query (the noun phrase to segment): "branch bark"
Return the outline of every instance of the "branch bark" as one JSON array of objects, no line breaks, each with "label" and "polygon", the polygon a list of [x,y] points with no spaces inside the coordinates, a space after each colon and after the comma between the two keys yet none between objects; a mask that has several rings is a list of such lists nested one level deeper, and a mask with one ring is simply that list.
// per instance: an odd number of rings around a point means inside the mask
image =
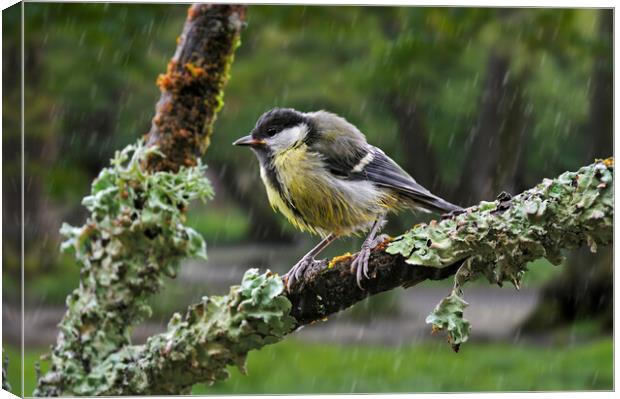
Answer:
[{"label": "branch bark", "polygon": [[407,264],[404,256],[391,254],[385,251],[391,239],[387,239],[385,242],[374,248],[369,259],[369,270],[371,278],[363,283],[364,291],[357,286],[355,274],[350,271],[350,266],[354,256],[349,254],[331,259],[317,262],[307,270],[300,284],[284,295],[292,302],[291,314],[296,320],[296,326],[300,326],[323,320],[330,315],[348,308],[356,303],[376,294],[401,287],[410,287],[427,280],[442,280],[454,275],[462,263],[462,259],[442,268],[430,267]]},{"label": "branch bark", "polygon": [[222,5],[196,4],[189,7],[187,19],[175,53],[168,65],[166,73],[158,76],[157,83],[162,93],[157,105],[151,128],[147,136],[147,145],[151,146],[156,145],[166,158],[152,156],[148,162],[148,169],[152,171],[164,170],[175,171],[182,166],[192,166],[196,164],[196,159],[207,151],[217,113],[223,105],[223,89],[227,81],[235,50],[240,43],[240,34],[244,25],[246,9],[243,5]]}]

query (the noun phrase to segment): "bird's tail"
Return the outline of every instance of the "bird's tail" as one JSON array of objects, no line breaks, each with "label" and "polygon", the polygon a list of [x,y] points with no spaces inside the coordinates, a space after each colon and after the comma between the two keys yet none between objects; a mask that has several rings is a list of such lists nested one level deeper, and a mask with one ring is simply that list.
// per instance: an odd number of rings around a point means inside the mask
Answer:
[{"label": "bird's tail", "polygon": [[429,192],[422,193],[418,191],[403,190],[402,188],[398,191],[412,202],[414,207],[418,207],[434,213],[443,214],[453,212],[462,211],[463,208],[447,201]]}]

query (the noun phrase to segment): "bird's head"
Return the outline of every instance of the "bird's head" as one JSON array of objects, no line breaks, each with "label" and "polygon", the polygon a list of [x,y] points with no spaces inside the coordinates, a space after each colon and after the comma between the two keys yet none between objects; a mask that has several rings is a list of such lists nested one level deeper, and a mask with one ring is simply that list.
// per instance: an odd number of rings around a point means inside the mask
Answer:
[{"label": "bird's head", "polygon": [[308,141],[311,137],[313,130],[313,120],[311,116],[290,108],[275,108],[264,113],[258,120],[249,135],[242,137],[234,142],[233,145],[244,146],[250,146],[258,155],[278,153],[290,149]]}]

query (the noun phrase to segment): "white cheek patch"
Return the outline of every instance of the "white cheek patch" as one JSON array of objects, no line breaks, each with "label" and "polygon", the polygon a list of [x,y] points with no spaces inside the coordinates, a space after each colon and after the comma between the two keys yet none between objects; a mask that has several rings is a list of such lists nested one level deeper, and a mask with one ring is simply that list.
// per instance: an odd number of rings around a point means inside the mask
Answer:
[{"label": "white cheek patch", "polygon": [[267,144],[273,149],[277,151],[285,150],[293,147],[304,140],[308,133],[308,126],[305,124],[302,124],[283,130],[274,136],[270,138],[266,139]]}]

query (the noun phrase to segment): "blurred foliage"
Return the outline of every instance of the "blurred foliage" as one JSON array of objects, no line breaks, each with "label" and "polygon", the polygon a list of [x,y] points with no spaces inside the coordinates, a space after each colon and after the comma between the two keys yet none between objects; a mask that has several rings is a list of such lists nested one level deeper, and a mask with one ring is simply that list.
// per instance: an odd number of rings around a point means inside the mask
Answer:
[{"label": "blurred foliage", "polygon": [[[2,31],[2,88],[3,92],[2,101],[2,174],[3,202],[2,223],[3,228],[2,237],[2,262],[4,271],[15,274],[19,273],[21,260],[21,247],[20,243],[22,226],[20,218],[21,202],[21,164],[20,160],[21,136],[21,121],[20,106],[21,102],[20,81],[18,77],[22,68],[19,45],[21,29],[20,21],[21,11],[20,6],[14,6],[2,11],[3,20]],[[3,300],[19,301],[20,293],[14,296],[4,290]],[[3,282],[3,288],[7,288],[7,284]]]},{"label": "blurred foliage", "polygon": [[208,243],[212,244],[222,242],[232,242],[244,240],[249,227],[249,223],[245,214],[241,209],[234,207],[221,207],[218,209],[197,206],[189,208],[193,216],[186,224],[200,233]]},{"label": "blurred foliage", "polygon": [[[45,184],[50,196],[57,201],[78,203],[93,177],[112,155],[114,150],[121,148],[148,130],[158,92],[154,82],[159,72],[163,71],[173,49],[184,15],[184,7],[145,5],[136,8],[106,4],[51,4],[28,4],[25,8],[25,38],[30,56],[26,56],[27,73],[26,86],[33,96],[26,98],[26,135],[30,137],[55,137],[56,157],[50,169],[39,172],[46,175]],[[46,117],[39,120],[35,114],[38,108],[46,110]]]}]

